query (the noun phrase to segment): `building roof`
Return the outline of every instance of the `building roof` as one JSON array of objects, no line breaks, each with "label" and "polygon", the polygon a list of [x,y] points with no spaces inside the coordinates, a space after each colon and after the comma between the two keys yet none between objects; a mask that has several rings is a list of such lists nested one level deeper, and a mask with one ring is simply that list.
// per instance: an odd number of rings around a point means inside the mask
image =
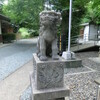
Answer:
[{"label": "building roof", "polygon": [[86,26],[90,24],[88,23],[82,23],[84,24],[80,24],[80,26]]},{"label": "building roof", "polygon": [[0,20],[4,20],[10,22],[10,19],[7,17],[1,14],[0,15]]}]

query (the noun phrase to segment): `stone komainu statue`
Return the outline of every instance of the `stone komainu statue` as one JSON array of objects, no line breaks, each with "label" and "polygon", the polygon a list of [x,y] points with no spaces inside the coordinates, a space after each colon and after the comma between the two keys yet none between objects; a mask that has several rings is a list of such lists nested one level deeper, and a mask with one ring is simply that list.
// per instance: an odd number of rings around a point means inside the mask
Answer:
[{"label": "stone komainu statue", "polygon": [[60,21],[61,23],[61,14],[53,11],[44,11],[40,13],[40,24],[39,37],[37,45],[37,54],[41,61],[46,61],[48,56],[51,57],[52,55],[52,59],[57,60],[59,59],[58,55],[57,40],[57,25]]}]

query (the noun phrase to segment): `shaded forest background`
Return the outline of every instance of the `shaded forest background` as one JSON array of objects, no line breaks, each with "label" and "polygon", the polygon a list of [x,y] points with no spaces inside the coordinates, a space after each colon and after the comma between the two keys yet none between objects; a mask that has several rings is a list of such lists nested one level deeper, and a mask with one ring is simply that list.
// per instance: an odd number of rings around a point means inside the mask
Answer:
[{"label": "shaded forest background", "polygon": [[[34,34],[38,34],[39,26],[39,14],[44,8],[44,4],[47,2],[49,2],[49,5],[53,5],[52,8],[53,9],[57,11],[60,11],[62,15],[62,22],[60,27],[59,28],[58,34],[60,34],[67,35],[68,31],[68,27],[69,11],[69,0],[0,0],[0,14],[6,15],[6,16],[10,18],[12,23],[18,25],[20,29],[21,27],[26,28],[30,31],[28,32],[33,32]],[[73,6],[72,11],[73,9],[72,15],[73,13],[72,24],[72,36],[78,35],[80,27],[79,27],[81,23],[87,23],[92,22],[96,24],[100,24],[100,4],[99,0],[73,0]],[[6,1],[7,3],[4,2]]]}]

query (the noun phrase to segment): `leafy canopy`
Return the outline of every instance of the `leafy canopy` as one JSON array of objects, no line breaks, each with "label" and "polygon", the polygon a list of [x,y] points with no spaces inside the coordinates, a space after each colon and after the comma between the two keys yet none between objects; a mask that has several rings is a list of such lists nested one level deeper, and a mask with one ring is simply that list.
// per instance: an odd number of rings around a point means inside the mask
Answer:
[{"label": "leafy canopy", "polygon": [[[83,18],[83,14],[84,15],[86,11],[86,7],[84,6],[86,6],[89,1],[90,3],[90,0],[72,0],[73,1],[72,4],[72,35],[77,35],[79,32],[79,26],[81,22],[81,18]],[[68,28],[69,26],[68,25],[69,21],[68,23],[69,17],[69,2],[70,0],[50,0],[50,4],[51,2],[54,6],[54,9],[57,10],[61,11],[62,13],[62,24],[61,31],[62,29],[62,34],[67,34],[68,32]]]},{"label": "leafy canopy", "polygon": [[44,4],[43,0],[9,0],[8,5],[5,5],[3,8],[3,10],[4,14],[11,18],[12,22],[18,24],[22,27],[34,28],[32,27],[37,28],[38,28],[39,24],[38,26],[39,22],[39,14],[40,12],[43,8],[43,2]]},{"label": "leafy canopy", "polygon": [[99,24],[100,22],[100,1],[98,0],[92,0],[86,5],[86,9],[87,9],[85,14],[82,20],[82,22],[91,22]]}]

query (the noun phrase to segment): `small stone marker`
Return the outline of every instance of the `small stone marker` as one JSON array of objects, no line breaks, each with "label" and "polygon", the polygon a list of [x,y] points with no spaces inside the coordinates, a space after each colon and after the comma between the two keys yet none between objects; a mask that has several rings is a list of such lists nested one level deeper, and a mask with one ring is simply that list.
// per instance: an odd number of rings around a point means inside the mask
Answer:
[{"label": "small stone marker", "polygon": [[98,91],[97,96],[97,100],[100,100],[100,78],[99,78],[94,81],[97,85],[98,83]]}]

